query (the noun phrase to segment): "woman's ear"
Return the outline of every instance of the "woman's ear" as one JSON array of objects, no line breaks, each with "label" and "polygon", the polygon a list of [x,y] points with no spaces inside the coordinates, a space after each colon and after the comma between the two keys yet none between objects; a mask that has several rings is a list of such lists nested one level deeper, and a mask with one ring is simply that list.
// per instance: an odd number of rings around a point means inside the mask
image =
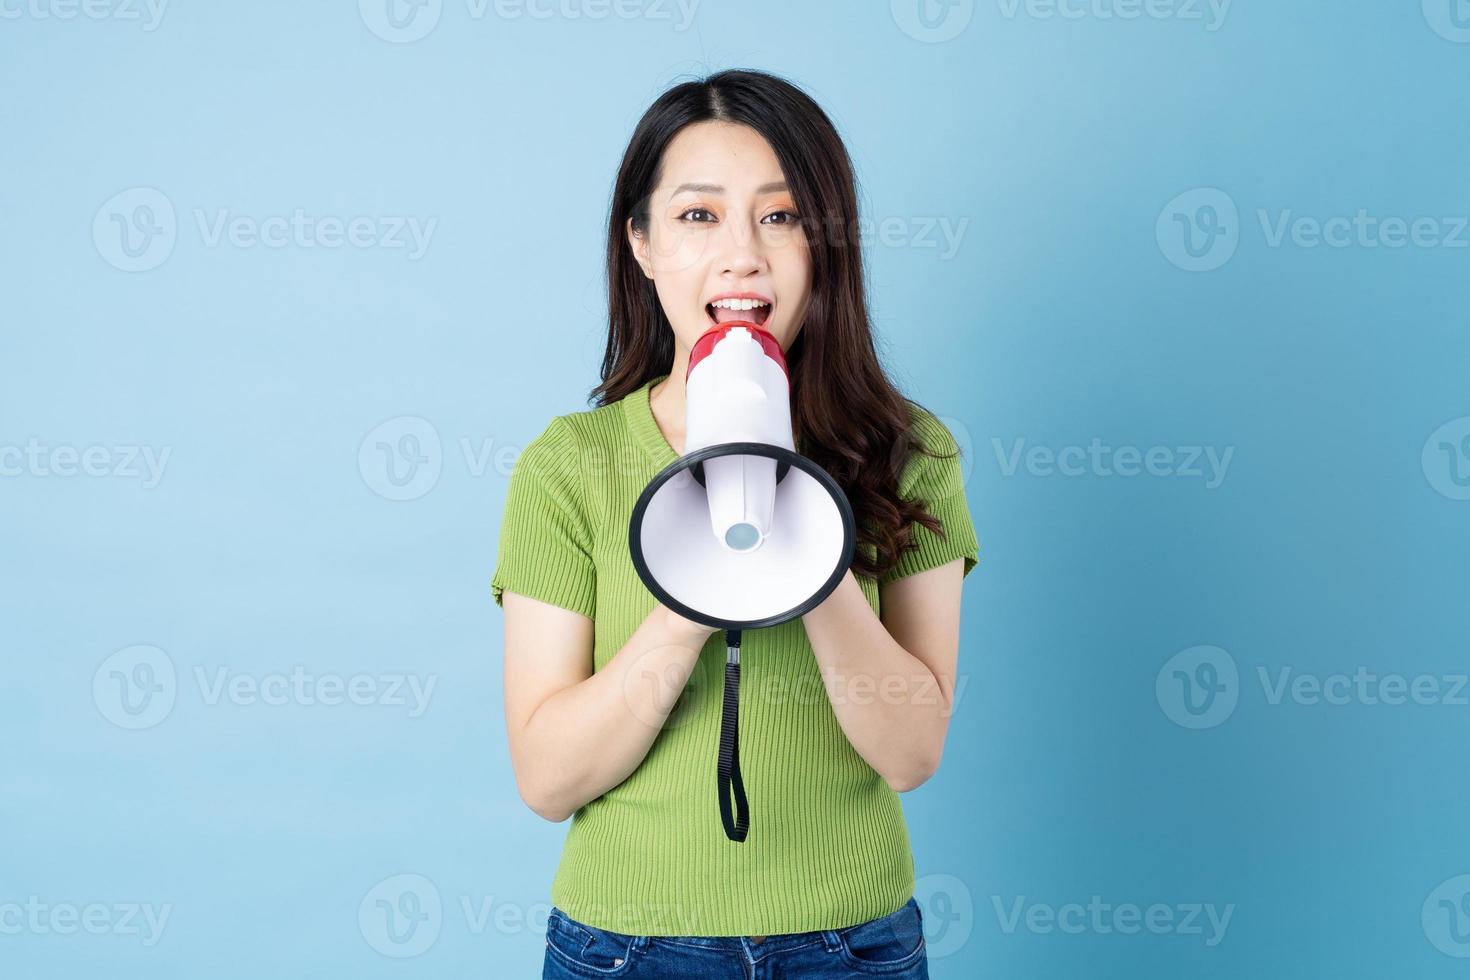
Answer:
[{"label": "woman's ear", "polygon": [[628,241],[636,260],[642,269],[646,278],[652,279],[653,275],[648,255],[649,245],[647,239],[636,232],[633,225],[633,220],[630,216],[627,220],[625,229]]}]

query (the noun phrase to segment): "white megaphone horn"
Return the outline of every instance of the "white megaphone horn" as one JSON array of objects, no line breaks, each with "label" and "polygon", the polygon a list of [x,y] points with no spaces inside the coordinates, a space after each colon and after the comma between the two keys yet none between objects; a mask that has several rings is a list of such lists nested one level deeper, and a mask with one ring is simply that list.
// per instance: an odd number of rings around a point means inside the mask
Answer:
[{"label": "white megaphone horn", "polygon": [[[791,425],[790,386],[784,356],[774,336],[750,321],[726,321],[706,332],[692,347],[686,379],[685,454],[656,474],[634,506],[629,529],[630,552],[637,574],[660,602],[686,618],[725,630],[728,651],[719,772],[719,800],[728,838],[744,841],[749,816],[738,766],[738,697],[740,631],[785,623],[815,608],[837,587],[850,565],[856,542],[854,517],[844,491],[821,466],[795,452]],[[731,821],[727,787],[733,779],[740,817]]]}]

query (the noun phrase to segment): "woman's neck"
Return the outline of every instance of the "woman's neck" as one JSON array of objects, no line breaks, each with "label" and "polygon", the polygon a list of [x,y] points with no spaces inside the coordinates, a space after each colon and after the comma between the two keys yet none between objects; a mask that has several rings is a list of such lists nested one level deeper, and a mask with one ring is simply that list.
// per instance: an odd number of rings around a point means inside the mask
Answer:
[{"label": "woman's neck", "polygon": [[689,353],[681,349],[676,349],[673,365],[668,376],[653,386],[649,394],[650,408],[654,418],[665,439],[678,455],[682,455],[685,436],[686,396],[684,381],[687,371]]}]

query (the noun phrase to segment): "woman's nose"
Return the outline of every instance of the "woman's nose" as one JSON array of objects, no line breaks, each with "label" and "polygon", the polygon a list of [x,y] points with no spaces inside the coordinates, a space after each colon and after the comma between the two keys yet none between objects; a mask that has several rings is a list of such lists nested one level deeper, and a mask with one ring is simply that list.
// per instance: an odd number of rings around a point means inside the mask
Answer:
[{"label": "woman's nose", "polygon": [[737,275],[760,271],[764,262],[764,254],[760,237],[754,231],[733,227],[734,223],[726,224],[727,231],[720,239],[720,253],[717,257],[717,261],[722,267],[722,271]]}]

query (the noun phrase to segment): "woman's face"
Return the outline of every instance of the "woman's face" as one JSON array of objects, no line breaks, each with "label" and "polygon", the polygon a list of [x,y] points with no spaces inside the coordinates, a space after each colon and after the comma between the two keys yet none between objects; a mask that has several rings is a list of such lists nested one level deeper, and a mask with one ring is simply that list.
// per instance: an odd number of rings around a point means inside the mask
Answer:
[{"label": "woman's face", "polygon": [[[648,204],[650,219],[646,238],[634,234],[630,221],[626,235],[645,274],[653,279],[659,300],[674,330],[678,346],[687,354],[699,337],[719,322],[734,319],[752,321],[773,334],[783,351],[788,350],[802,327],[810,291],[810,258],[791,195],[773,150],[760,134],[744,124],[711,121],[688,125],[673,138],[664,154],[659,185],[653,189]],[[711,308],[711,302],[732,293],[756,296],[770,305],[744,310]]]}]

